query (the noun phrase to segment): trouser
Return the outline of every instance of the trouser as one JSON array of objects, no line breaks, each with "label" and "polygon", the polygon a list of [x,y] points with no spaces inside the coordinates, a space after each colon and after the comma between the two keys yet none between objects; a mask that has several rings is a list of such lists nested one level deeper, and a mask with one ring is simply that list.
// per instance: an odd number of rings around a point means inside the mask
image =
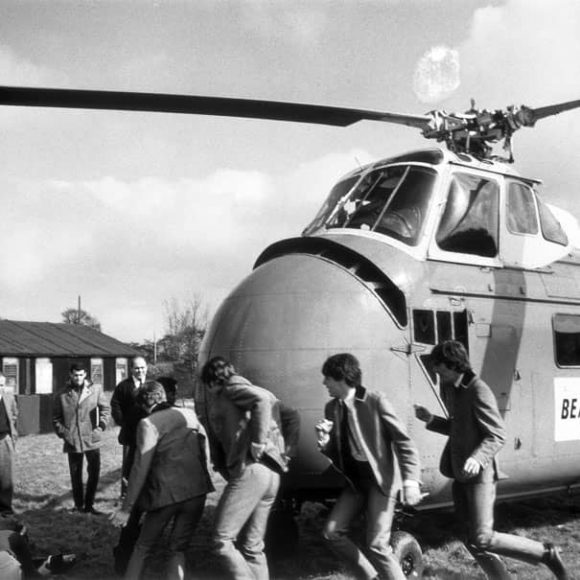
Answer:
[{"label": "trouser", "polygon": [[[96,449],[80,453],[68,453],[68,458],[72,489],[74,504],[77,509],[89,509],[93,507],[100,474],[100,449]],[[87,481],[85,494],[83,492],[83,484],[82,477],[83,457],[86,457],[87,463]]]},{"label": "trouser", "polygon": [[14,443],[12,437],[7,434],[0,439],[0,513],[12,513],[13,486],[14,460]]},{"label": "trouser", "polygon": [[[355,462],[351,476],[356,488],[348,486],[342,492],[334,506],[325,525],[323,534],[333,551],[351,566],[359,578],[368,580],[378,577],[385,580],[405,580],[405,576],[390,546],[390,537],[396,499],[394,495],[385,495],[378,486],[367,462]],[[348,536],[350,523],[362,513],[366,514],[366,547],[368,551],[368,559],[362,551]]]},{"label": "trouser", "polygon": [[121,530],[118,543],[113,549],[114,559],[114,568],[116,573],[120,575],[124,575],[126,571],[128,564],[141,531],[141,527],[140,522],[143,511],[137,507],[133,507],[127,522]]},{"label": "trouser", "polygon": [[16,571],[21,569],[22,578],[40,578],[40,574],[38,573],[31,553],[30,546],[27,539],[18,532],[10,530],[0,530],[0,553],[9,553],[18,560],[18,567],[7,558],[3,558],[3,564],[7,570],[4,570],[0,564],[0,579],[5,580],[11,577],[11,573],[17,579]]},{"label": "trouser", "polygon": [[467,523],[467,547],[489,578],[502,580],[511,578],[504,563],[498,556],[505,556],[536,565],[542,561],[545,551],[545,544],[523,537],[494,531],[494,506],[496,494],[496,482],[474,483],[466,483],[454,481],[452,489],[456,513],[460,521]]},{"label": "trouser", "polygon": [[173,528],[167,545],[170,553],[169,564],[169,569],[166,574],[167,580],[183,580],[185,559],[184,554],[188,547],[203,512],[206,496],[204,494],[185,501],[167,506],[153,511],[146,512],[140,534],[130,559],[124,580],[140,580],[145,564],[146,559],[158,541],[166,525],[174,518]]},{"label": "trouser", "polygon": [[121,497],[124,498],[127,492],[127,490],[130,473],[134,460],[136,448],[135,445],[123,445],[122,456],[122,466],[121,473],[122,477],[121,482]]},{"label": "trouser", "polygon": [[277,495],[280,483],[280,475],[261,463],[249,463],[240,476],[230,479],[225,487],[216,509],[213,538],[215,551],[220,557],[229,576],[235,580],[269,580],[269,571],[264,549],[264,541],[269,515]]}]

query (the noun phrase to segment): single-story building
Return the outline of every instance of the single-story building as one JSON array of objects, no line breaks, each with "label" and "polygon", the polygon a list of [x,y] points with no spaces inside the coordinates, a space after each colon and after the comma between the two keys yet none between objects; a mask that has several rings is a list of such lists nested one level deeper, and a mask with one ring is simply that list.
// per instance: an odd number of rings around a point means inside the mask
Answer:
[{"label": "single-story building", "polygon": [[85,363],[91,382],[102,385],[105,390],[111,391],[119,381],[128,376],[130,359],[140,353],[122,342],[87,326],[58,323],[0,320],[0,368],[6,377],[6,384],[17,396],[20,411],[19,432],[23,434],[46,432],[51,430],[52,395],[65,385],[69,375],[69,367],[73,362]]}]

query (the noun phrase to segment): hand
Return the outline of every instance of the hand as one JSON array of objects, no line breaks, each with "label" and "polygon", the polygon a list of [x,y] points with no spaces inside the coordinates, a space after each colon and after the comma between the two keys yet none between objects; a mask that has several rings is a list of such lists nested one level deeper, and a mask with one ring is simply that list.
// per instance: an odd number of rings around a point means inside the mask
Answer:
[{"label": "hand", "polygon": [[266,445],[263,443],[256,443],[252,442],[251,444],[250,451],[252,457],[256,462],[259,461],[264,452]]},{"label": "hand", "polygon": [[415,410],[415,414],[418,419],[427,423],[431,421],[433,419],[433,415],[432,414],[429,410],[424,407],[420,405],[414,405]]},{"label": "hand", "polygon": [[333,427],[333,422],[326,419],[322,419],[316,424],[315,428],[317,436],[317,445],[319,449],[323,449],[328,443],[330,439],[330,433]]},{"label": "hand", "polygon": [[469,457],[465,462],[462,471],[462,475],[466,478],[470,478],[474,477],[478,475],[481,469],[481,464],[476,460],[472,457]]},{"label": "hand", "polygon": [[114,512],[109,515],[109,519],[114,526],[122,528],[126,525],[130,515],[130,512],[123,509],[123,508],[119,508]]},{"label": "hand", "polygon": [[413,485],[405,485],[403,488],[403,504],[405,505],[412,506],[416,505],[421,501],[423,496],[420,489],[419,485],[411,484]]}]

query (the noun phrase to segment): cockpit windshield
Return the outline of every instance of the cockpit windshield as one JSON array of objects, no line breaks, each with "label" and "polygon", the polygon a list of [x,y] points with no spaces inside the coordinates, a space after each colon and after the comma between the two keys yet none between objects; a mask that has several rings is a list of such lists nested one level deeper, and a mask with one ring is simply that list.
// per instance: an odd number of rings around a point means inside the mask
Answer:
[{"label": "cockpit windshield", "polygon": [[417,245],[424,223],[437,172],[428,167],[412,165],[396,165],[373,170],[361,176],[351,177],[341,182],[334,187],[319,213],[304,233],[308,234],[313,233],[322,228],[350,228],[381,233],[412,246]]}]

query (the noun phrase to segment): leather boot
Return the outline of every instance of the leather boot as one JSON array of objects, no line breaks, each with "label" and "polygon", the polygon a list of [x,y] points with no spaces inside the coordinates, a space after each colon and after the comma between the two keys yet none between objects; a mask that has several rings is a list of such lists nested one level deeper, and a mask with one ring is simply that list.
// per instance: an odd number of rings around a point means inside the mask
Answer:
[{"label": "leather boot", "polygon": [[550,543],[544,544],[545,552],[542,561],[550,570],[558,580],[571,580],[571,578],[566,570],[561,558],[559,549],[554,545]]}]

